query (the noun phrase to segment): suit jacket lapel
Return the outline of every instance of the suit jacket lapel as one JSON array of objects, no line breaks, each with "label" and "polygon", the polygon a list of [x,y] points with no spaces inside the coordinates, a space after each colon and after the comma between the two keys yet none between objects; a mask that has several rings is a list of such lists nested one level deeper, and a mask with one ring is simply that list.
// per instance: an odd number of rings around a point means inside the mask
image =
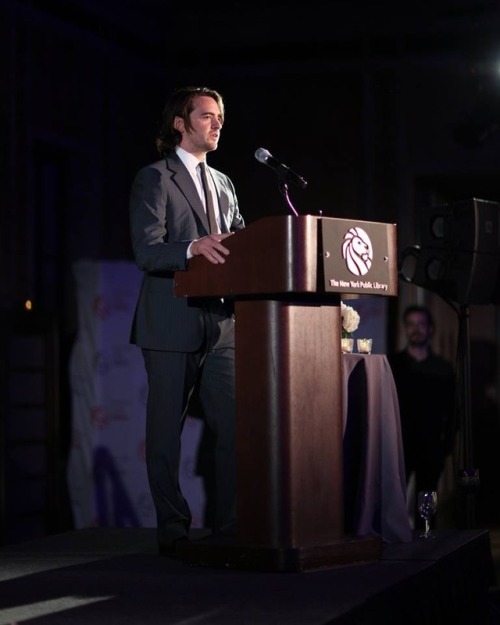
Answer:
[{"label": "suit jacket lapel", "polygon": [[208,233],[209,229],[208,219],[203,205],[196,187],[188,171],[176,154],[171,154],[166,157],[167,168],[171,173],[172,182],[177,186],[186,199]]}]

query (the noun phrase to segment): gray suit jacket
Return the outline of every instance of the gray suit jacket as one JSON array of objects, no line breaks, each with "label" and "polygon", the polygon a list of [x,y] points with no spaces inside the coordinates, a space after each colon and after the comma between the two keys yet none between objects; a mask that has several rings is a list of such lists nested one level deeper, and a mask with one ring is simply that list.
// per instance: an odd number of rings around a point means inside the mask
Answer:
[{"label": "gray suit jacket", "polygon": [[[175,298],[174,293],[174,272],[187,269],[186,253],[190,242],[208,234],[207,216],[195,185],[189,173],[176,154],[172,152],[165,158],[141,169],[136,176],[132,186],[130,201],[130,225],[132,245],[136,264],[145,272],[132,325],[130,341],[143,348],[173,351],[193,352],[199,348],[203,339],[203,326],[200,307],[186,298]],[[222,221],[222,230],[226,232],[236,231],[244,227],[244,220],[240,214],[234,186],[228,176],[209,167],[216,186]]]}]

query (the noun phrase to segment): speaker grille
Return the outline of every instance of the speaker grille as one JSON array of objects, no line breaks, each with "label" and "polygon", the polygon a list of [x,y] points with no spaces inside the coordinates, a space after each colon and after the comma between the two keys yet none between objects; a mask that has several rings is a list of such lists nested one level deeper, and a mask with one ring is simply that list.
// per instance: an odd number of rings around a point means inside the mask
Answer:
[{"label": "speaker grille", "polygon": [[487,304],[500,302],[500,203],[477,199],[470,199],[451,204],[426,208],[421,210],[419,222],[420,245],[415,247],[418,251],[415,262],[416,266],[412,282],[460,304]]}]

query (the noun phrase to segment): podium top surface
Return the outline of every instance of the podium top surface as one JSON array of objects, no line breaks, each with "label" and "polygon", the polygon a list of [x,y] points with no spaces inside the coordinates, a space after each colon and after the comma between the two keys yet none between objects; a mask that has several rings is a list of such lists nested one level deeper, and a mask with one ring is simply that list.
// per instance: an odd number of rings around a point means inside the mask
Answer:
[{"label": "podium top surface", "polygon": [[203,257],[190,258],[187,270],[175,273],[175,296],[210,297],[278,296],[288,294],[358,293],[368,295],[397,295],[397,270],[396,225],[392,224],[306,215],[297,217],[289,215],[261,218],[224,240],[223,244],[231,251],[224,264],[214,265]]}]

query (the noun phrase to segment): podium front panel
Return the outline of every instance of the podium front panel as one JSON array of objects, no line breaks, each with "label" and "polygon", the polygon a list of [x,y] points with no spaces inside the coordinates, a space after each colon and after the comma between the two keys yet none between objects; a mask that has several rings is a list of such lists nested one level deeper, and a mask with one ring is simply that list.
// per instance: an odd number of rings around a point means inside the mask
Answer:
[{"label": "podium front panel", "polygon": [[371,295],[393,296],[397,294],[398,279],[397,268],[396,226],[392,224],[345,219],[323,218],[321,222],[321,232],[324,273],[324,292],[335,292]]}]

